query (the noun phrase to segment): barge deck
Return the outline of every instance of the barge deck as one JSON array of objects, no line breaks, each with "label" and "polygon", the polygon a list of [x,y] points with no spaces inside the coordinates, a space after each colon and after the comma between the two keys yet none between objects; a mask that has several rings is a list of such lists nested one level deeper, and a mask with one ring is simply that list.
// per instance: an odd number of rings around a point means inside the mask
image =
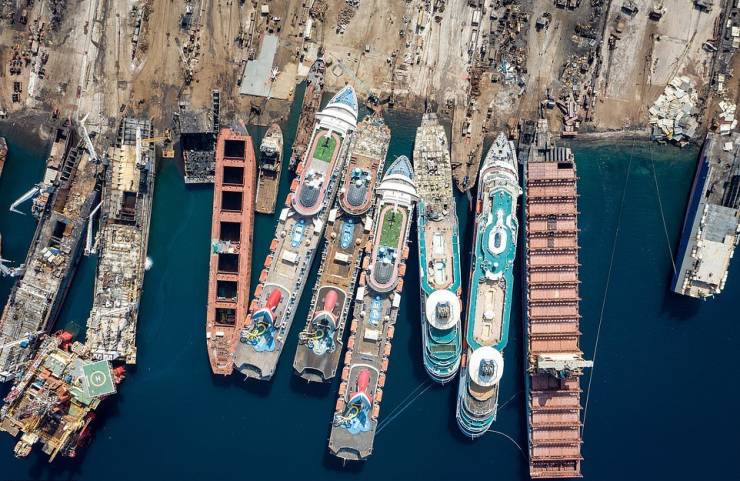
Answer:
[{"label": "barge deck", "polygon": [[232,373],[234,354],[241,330],[246,322],[250,285],[255,197],[254,198],[256,169],[252,140],[245,129],[231,129],[223,128],[218,134],[215,153],[215,177],[211,233],[206,337],[207,349],[213,374],[228,375]]},{"label": "barge deck", "polygon": [[279,124],[272,124],[266,133],[260,146],[260,155],[259,159],[257,188],[255,198],[255,212],[265,214],[271,214],[275,212],[276,204],[280,183],[283,154],[283,134]]}]

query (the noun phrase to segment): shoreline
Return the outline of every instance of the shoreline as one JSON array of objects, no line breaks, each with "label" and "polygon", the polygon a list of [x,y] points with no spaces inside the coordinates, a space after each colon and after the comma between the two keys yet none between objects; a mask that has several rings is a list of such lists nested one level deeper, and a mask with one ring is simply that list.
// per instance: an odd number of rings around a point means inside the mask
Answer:
[{"label": "shoreline", "polygon": [[34,110],[30,110],[21,113],[17,113],[10,117],[0,120],[0,130],[7,139],[11,139],[16,143],[20,138],[20,142],[27,145],[33,145],[37,143],[46,144],[51,138],[53,130],[53,121],[49,112]]}]

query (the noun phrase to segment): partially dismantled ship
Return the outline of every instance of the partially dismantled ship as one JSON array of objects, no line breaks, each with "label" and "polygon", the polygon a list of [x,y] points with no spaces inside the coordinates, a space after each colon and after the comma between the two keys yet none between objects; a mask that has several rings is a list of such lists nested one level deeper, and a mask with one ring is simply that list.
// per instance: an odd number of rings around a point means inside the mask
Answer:
[{"label": "partially dismantled ship", "polygon": [[60,311],[83,248],[82,240],[88,218],[98,197],[97,183],[98,164],[94,163],[86,150],[81,145],[71,149],[58,159],[58,177],[51,195],[48,209],[44,208],[29,249],[22,275],[13,288],[0,319],[0,381],[9,381],[21,372],[33,353],[34,341],[39,335],[50,329]]},{"label": "partially dismantled ship", "polygon": [[268,380],[274,373],[299,302],[332,206],[349,148],[348,136],[356,127],[358,111],[357,98],[353,87],[347,86],[334,96],[325,109],[318,113],[309,148],[297,168],[298,178],[293,181],[276,229],[276,235],[272,242],[251,303],[246,327],[242,331],[235,355],[235,364],[238,370],[247,377]]},{"label": "partially dismantled ship", "polygon": [[283,146],[283,134],[279,125],[274,122],[267,131],[261,143],[260,148],[258,170],[258,175],[255,205],[256,212],[266,214],[271,214],[275,212],[276,202],[280,183]]},{"label": "partially dismantled ship", "polygon": [[123,379],[123,367],[112,369],[109,361],[92,361],[89,349],[79,342],[72,343],[72,336],[64,331],[53,335],[43,335],[38,350],[21,377],[16,382],[4,399],[4,404],[0,410],[0,429],[14,436],[21,435],[14,449],[16,457],[25,457],[30,453],[34,445],[39,444],[52,462],[56,456],[75,457],[79,449],[89,437],[96,410],[102,400],[116,392],[116,385]]},{"label": "partially dismantled ship", "polygon": [[103,193],[103,205],[104,219],[99,236],[101,245],[97,268],[92,311],[87,322],[87,343],[95,359],[121,360],[134,365],[136,361],[136,327],[144,277],[154,188],[156,160],[154,144],[150,143],[145,146],[141,138],[152,138],[153,134],[150,121],[125,118],[120,123],[115,145],[110,148],[108,153],[109,165],[106,171],[106,181]]},{"label": "partially dismantled ship", "polygon": [[685,216],[680,244],[676,257],[676,268],[672,284],[674,292],[696,298],[706,299],[720,293],[724,288],[735,249],[740,240],[740,133],[736,132],[725,138],[713,132],[708,134],[698,160],[697,169]]},{"label": "partially dismantled ship", "polygon": [[247,307],[250,288],[255,192],[255,157],[251,138],[244,128],[221,128],[217,138],[215,157],[216,161],[211,233],[206,339],[209,358],[213,374],[227,375],[232,373],[234,354],[241,330],[247,318]]},{"label": "partially dismantled ship", "polygon": [[4,137],[0,137],[0,176],[2,176],[3,169],[4,167],[8,152],[8,149],[6,140]]},{"label": "partially dismantled ship", "polygon": [[335,203],[329,215],[325,238],[326,243],[306,325],[300,335],[293,366],[297,374],[308,381],[325,382],[335,377],[343,347],[343,335],[360,268],[362,253],[372,227],[372,216],[375,199],[374,189],[383,169],[390,140],[390,130],[380,116],[370,116],[360,123],[352,137],[349,149],[349,157]]},{"label": "partially dismantled ship", "polygon": [[294,170],[298,164],[304,157],[312,137],[314,117],[320,106],[324,87],[324,77],[326,66],[323,58],[318,58],[314,63],[309,71],[306,81],[306,85],[298,124],[289,162],[289,169]]},{"label": "partially dismantled ship", "polygon": [[329,449],[332,454],[344,460],[363,460],[372,454],[373,446],[388,367],[394,330],[400,307],[406,263],[409,254],[408,239],[411,228],[414,206],[418,199],[414,182],[413,168],[408,158],[402,155],[392,163],[376,190],[377,196],[372,235],[366,244],[351,326],[329,442]]},{"label": "partially dismantled ship", "polygon": [[524,212],[526,245],[524,251],[526,262],[524,281],[524,328],[527,350],[525,379],[529,454],[529,473],[531,478],[572,478],[581,476],[582,440],[580,377],[584,368],[592,366],[592,362],[584,360],[579,345],[580,334],[579,291],[577,180],[575,160],[570,148],[553,146],[546,120],[538,120],[534,136],[520,142],[519,149],[528,151],[524,172],[526,182]]},{"label": "partially dismantled ship", "polygon": [[421,125],[417,130],[414,149],[414,172],[419,197],[417,223],[420,277],[422,346],[424,367],[434,381],[443,384],[452,380],[459,368],[462,349],[461,316],[461,282],[458,221],[452,187],[450,151],[446,133],[434,114],[428,113],[423,116]]},{"label": "partially dismantled ship", "polygon": [[456,416],[459,428],[467,436],[474,438],[484,435],[496,418],[500,384],[504,368],[503,351],[508,342],[513,285],[513,270],[517,246],[518,224],[516,214],[517,200],[521,192],[518,182],[518,169],[514,145],[501,132],[489,150],[483,163],[478,179],[478,193],[475,205],[475,224],[468,299],[465,343],[468,350],[462,364],[459,384]]}]

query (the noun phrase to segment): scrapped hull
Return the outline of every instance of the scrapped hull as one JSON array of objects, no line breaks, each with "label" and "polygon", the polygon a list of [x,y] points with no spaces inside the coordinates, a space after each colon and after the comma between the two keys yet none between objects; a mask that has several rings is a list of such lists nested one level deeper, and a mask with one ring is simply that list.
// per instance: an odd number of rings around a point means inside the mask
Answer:
[{"label": "scrapped hull", "polygon": [[354,296],[363,250],[368,239],[375,195],[374,189],[383,167],[390,139],[390,131],[381,118],[369,117],[359,125],[353,136],[349,150],[349,156],[341,186],[328,220],[320,269],[306,325],[300,335],[293,366],[296,373],[307,381],[325,382],[335,378],[343,346],[343,336],[351,302]]},{"label": "scrapped hull", "polygon": [[408,239],[417,196],[413,181],[413,169],[407,158],[401,157],[393,163],[377,188],[377,205],[374,218],[374,231],[366,246],[363,267],[355,299],[355,306],[344,362],[329,442],[329,452],[346,461],[364,460],[371,455],[388,367],[395,324],[399,311],[408,254]]},{"label": "scrapped hull", "polygon": [[250,306],[245,327],[241,332],[235,355],[235,366],[245,377],[268,381],[274,373],[288,334],[330,212],[339,182],[339,177],[346,160],[349,143],[347,138],[356,127],[357,103],[354,90],[348,86],[335,95],[325,109],[318,113],[310,147],[298,168],[299,177],[293,181],[273,239]]},{"label": "scrapped hull", "polygon": [[[103,195],[103,205],[107,206],[107,217],[100,229],[100,253],[97,266],[92,310],[87,322],[87,343],[95,360],[119,360],[135,365],[137,355],[136,338],[139,304],[142,295],[151,219],[156,170],[156,156],[154,144],[143,150],[140,139],[154,136],[150,120],[124,118],[119,127],[116,145],[109,149],[108,156],[110,163],[106,172],[107,180]],[[118,184],[112,179],[130,179],[128,184]]]},{"label": "scrapped hull", "polygon": [[282,131],[278,124],[272,124],[262,141],[260,148],[260,159],[258,167],[258,176],[255,205],[256,212],[266,214],[271,214],[275,212],[277,198],[280,182],[282,165],[283,139]]},{"label": "scrapped hull", "polygon": [[292,148],[291,156],[289,160],[289,169],[293,171],[303,158],[310,141],[314,117],[320,106],[324,85],[325,62],[320,58],[315,61],[310,70],[307,79],[307,85],[305,91],[295,137]]},{"label": "scrapped hull", "polygon": [[[208,303],[206,325],[206,342],[212,373],[222,375],[230,375],[233,370],[234,351],[247,316],[248,297],[250,290],[253,226],[254,217],[255,161],[251,137],[245,131],[241,132],[222,128],[218,135],[215,154],[216,158],[209,269]],[[230,178],[225,178],[224,172],[229,172]]]},{"label": "scrapped hull", "polygon": [[50,330],[58,316],[71,283],[84,246],[83,238],[89,215],[98,200],[97,181],[98,167],[81,147],[73,147],[58,159],[61,174],[57,187],[43,211],[30,245],[23,273],[14,286],[0,318],[0,382],[9,381],[23,370],[26,362],[33,354],[33,339],[42,333]]}]

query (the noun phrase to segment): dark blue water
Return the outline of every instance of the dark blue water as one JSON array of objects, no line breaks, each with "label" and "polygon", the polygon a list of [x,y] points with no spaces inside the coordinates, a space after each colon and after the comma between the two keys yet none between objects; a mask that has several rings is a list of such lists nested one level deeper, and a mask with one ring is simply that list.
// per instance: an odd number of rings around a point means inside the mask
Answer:
[{"label": "dark blue water", "polygon": [[[307,386],[290,372],[298,333],[307,313],[312,277],[274,380],[269,384],[243,383],[238,375],[226,380],[211,377],[204,335],[212,187],[184,187],[181,168],[175,161],[162,161],[157,180],[150,245],[153,267],[146,275],[138,332],[138,366],[120,388],[120,394],[103,405],[92,444],[74,460],[58,460],[51,466],[38,451],[22,461],[12,458],[13,441],[5,432],[0,434],[0,479],[150,480],[173,479],[396,479],[455,480],[475,476],[503,480],[526,479],[528,466],[522,452],[504,436],[492,432],[474,443],[459,435],[454,418],[455,386],[431,388],[409,405],[401,401],[427,380],[420,353],[418,274],[409,268],[380,419],[395,418],[378,432],[374,454],[366,464],[343,468],[327,454],[326,444],[338,386]],[[603,304],[603,316],[586,421],[583,470],[587,480],[731,479],[731,461],[737,453],[740,422],[734,412],[740,389],[731,378],[740,334],[736,314],[740,292],[740,268],[735,261],[725,293],[709,302],[686,301],[667,292],[672,269],[668,248],[677,242],[697,152],[629,144],[575,144],[579,173],[582,280],[582,346],[588,358],[593,357],[596,333]],[[7,205],[41,177],[44,150],[22,145],[9,138],[11,153],[0,186],[0,219],[4,257],[22,260],[34,226],[31,218],[7,213]],[[521,311],[514,308],[501,395],[502,408],[494,429],[512,437],[525,450]],[[58,326],[83,334],[94,281],[94,259],[83,259]],[[419,117],[394,113],[387,116],[394,135],[388,158],[410,153]],[[270,242],[277,217],[257,215],[255,225],[253,286]],[[631,164],[606,303],[604,294],[630,156]],[[465,196],[457,197],[463,239],[469,246],[471,226]],[[651,156],[655,163],[670,243],[666,240],[651,169]],[[293,138],[294,113],[285,130],[286,152]],[[284,200],[291,176],[284,170],[279,202]],[[3,303],[11,284],[5,279],[0,285]],[[257,146],[264,130],[252,129]],[[413,253],[408,265],[418,265]]]}]

